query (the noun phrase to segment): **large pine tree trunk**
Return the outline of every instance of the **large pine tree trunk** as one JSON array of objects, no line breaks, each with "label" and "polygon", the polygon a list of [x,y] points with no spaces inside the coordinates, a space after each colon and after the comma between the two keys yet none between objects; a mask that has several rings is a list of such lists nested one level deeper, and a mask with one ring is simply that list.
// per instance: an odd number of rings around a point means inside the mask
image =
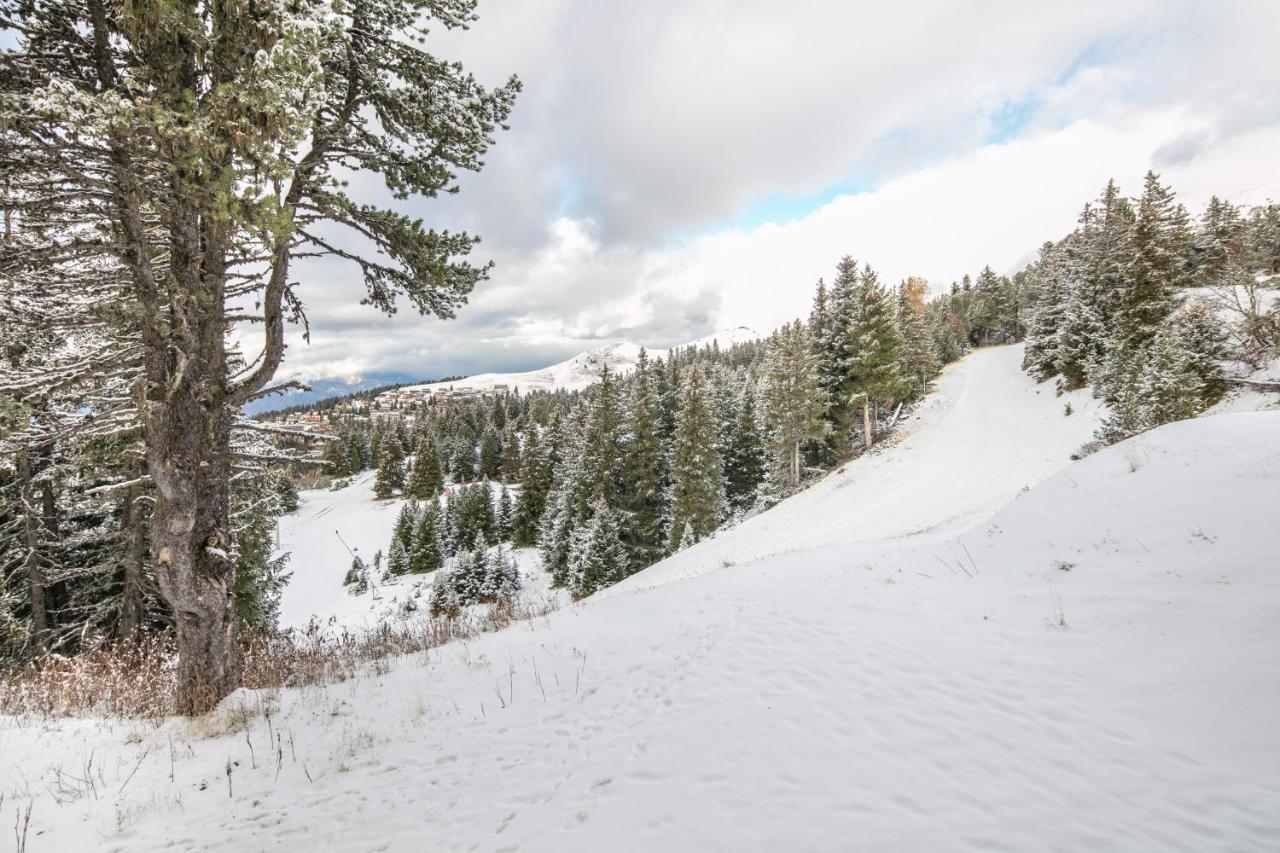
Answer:
[{"label": "large pine tree trunk", "polygon": [[873,440],[871,416],[871,404],[869,395],[864,399],[863,412],[864,440],[866,450],[870,450],[873,444]]},{"label": "large pine tree trunk", "polygon": [[151,520],[151,547],[161,594],[174,614],[179,657],[176,711],[185,714],[203,713],[240,684],[240,669],[235,628],[233,588],[235,580],[228,523],[230,456],[228,440],[231,417],[220,404],[206,407],[197,392],[200,384],[166,404],[148,402],[148,468],[156,487],[156,503]]},{"label": "large pine tree trunk", "polygon": [[175,317],[165,345],[147,350],[148,382],[145,421],[148,472],[158,492],[150,526],[152,553],[161,594],[174,615],[179,656],[176,712],[193,715],[209,710],[241,683],[233,591],[235,576],[229,518],[232,408],[228,399],[224,322],[226,235],[214,217],[202,211],[199,191],[206,174],[179,169],[174,179],[174,202],[169,217],[170,282]]}]

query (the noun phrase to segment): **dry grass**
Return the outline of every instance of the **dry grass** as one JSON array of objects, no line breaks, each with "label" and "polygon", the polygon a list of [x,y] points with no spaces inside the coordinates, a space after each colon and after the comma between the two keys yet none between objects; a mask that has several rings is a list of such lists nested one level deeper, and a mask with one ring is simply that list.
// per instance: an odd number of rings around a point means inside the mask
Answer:
[{"label": "dry grass", "polygon": [[[516,622],[545,616],[555,608],[549,602],[529,605],[499,606],[478,609],[455,618],[427,618],[381,625],[373,630],[332,632],[314,623],[306,629],[246,637],[242,644],[243,684],[250,689],[293,687],[340,682],[360,674],[383,674],[393,657],[422,652],[448,642],[494,631]],[[171,635],[157,633],[136,642],[117,644],[68,657],[53,655],[0,673],[0,714],[43,718],[93,716],[159,719],[174,714],[176,655]]]}]

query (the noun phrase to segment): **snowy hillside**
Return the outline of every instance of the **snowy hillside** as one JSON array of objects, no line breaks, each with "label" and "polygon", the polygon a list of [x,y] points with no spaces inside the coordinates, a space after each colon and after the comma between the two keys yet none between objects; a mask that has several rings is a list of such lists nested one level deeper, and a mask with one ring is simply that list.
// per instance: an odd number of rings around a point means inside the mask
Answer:
[{"label": "snowy hillside", "polygon": [[[368,471],[354,477],[349,485],[337,490],[322,489],[301,491],[299,510],[281,519],[279,551],[290,553],[292,576],[282,595],[280,625],[287,628],[302,628],[312,621],[353,629],[371,628],[384,618],[400,615],[404,603],[411,599],[423,602],[434,575],[408,575],[383,581],[375,578],[373,590],[353,596],[341,583],[356,554],[368,564],[376,551],[387,551],[403,500],[377,500],[372,492],[376,472]],[[548,580],[533,549],[518,549],[512,552],[520,567],[525,583],[522,596],[530,603],[564,599],[564,592],[549,589]]]},{"label": "snowy hillside", "polygon": [[902,539],[917,543],[960,532],[990,515],[1014,495],[1067,465],[1071,454],[1092,438],[1100,418],[1099,404],[1086,389],[1056,397],[1051,383],[1037,383],[1020,370],[1022,346],[986,349],[949,368],[899,431],[896,443],[848,465],[770,511],[747,521],[729,535],[712,538],[625,581],[616,590],[651,586],[703,572],[723,562],[791,552],[798,547]]},{"label": "snowy hillside", "polygon": [[[212,719],[147,725],[100,721],[0,724],[0,790],[34,795],[31,849],[198,850],[219,838],[222,849],[480,850],[1261,851],[1280,849],[1280,579],[1269,562],[1280,546],[1274,515],[1280,480],[1280,412],[1229,414],[1172,424],[1072,463],[1067,458],[1091,433],[1097,414],[1083,397],[1057,397],[1019,372],[1020,348],[980,350],[951,368],[900,439],[771,511],[651,568],[605,594],[542,619],[394,663],[390,672],[321,688],[233,696]],[[101,780],[91,795],[67,796],[68,774],[82,775],[88,757]],[[313,511],[355,520],[365,511],[354,498]]]},{"label": "snowy hillside", "polygon": [[[463,390],[488,390],[500,386],[521,391],[540,390],[580,390],[598,381],[601,368],[607,366],[613,373],[626,374],[634,369],[641,345],[626,341],[620,341],[584,352],[565,361],[538,370],[513,373],[485,373],[454,381],[410,386],[400,391],[435,391],[448,389]],[[737,343],[759,339],[761,335],[748,327],[738,326],[705,336],[680,347],[702,347],[716,342],[724,349]],[[665,357],[668,350],[648,349],[651,357]]]}]

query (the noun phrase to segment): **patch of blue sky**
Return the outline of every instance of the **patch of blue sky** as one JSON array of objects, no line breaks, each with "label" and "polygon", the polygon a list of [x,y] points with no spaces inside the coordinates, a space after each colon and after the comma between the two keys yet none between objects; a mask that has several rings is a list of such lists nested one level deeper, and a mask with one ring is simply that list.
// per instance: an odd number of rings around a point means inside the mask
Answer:
[{"label": "patch of blue sky", "polygon": [[1040,98],[1033,94],[1019,99],[1006,101],[988,115],[989,127],[984,139],[985,144],[999,144],[1007,142],[1021,135],[1041,104]]},{"label": "patch of blue sky", "polygon": [[876,185],[871,179],[841,181],[830,185],[814,193],[806,194],[771,193],[749,204],[733,218],[732,225],[745,230],[750,230],[768,223],[782,224],[802,219],[839,197],[870,191]]}]

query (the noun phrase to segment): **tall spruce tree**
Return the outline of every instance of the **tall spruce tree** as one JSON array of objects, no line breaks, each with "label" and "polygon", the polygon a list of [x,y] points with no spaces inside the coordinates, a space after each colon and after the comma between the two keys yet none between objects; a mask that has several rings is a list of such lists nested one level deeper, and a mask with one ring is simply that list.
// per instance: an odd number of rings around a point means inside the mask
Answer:
[{"label": "tall spruce tree", "polygon": [[718,527],[724,504],[724,489],[722,460],[716,450],[717,438],[716,423],[705,373],[701,365],[695,362],[683,375],[673,443],[671,467],[671,512],[669,543],[671,550],[676,550],[688,540],[696,542],[711,534]]},{"label": "tall spruce tree", "polygon": [[799,487],[803,470],[801,449],[805,442],[821,440],[830,427],[822,416],[826,409],[819,376],[817,355],[807,328],[799,320],[785,325],[770,338],[761,384],[765,423],[768,427],[771,449],[776,469],[782,471],[784,483],[791,488]]},{"label": "tall spruce tree", "polygon": [[412,499],[424,501],[433,500],[440,495],[443,485],[443,479],[439,455],[434,443],[428,435],[423,435],[416,445],[412,470],[404,489],[405,496]]},{"label": "tall spruce tree", "polygon": [[1130,255],[1124,270],[1116,307],[1116,343],[1121,346],[1141,347],[1153,338],[1163,320],[1172,313],[1181,290],[1190,283],[1192,257],[1192,239],[1186,212],[1176,201],[1171,190],[1160,183],[1157,173],[1149,170],[1144,181],[1144,188],[1132,231]]},{"label": "tall spruce tree", "polygon": [[619,524],[614,511],[602,505],[597,508],[590,521],[575,530],[570,550],[568,571],[569,577],[569,589],[575,598],[585,597],[624,578],[627,574],[629,564],[627,552],[621,541]]},{"label": "tall spruce tree", "polygon": [[531,547],[538,543],[539,529],[546,507],[548,496],[552,489],[557,459],[554,438],[559,423],[554,422],[548,429],[548,438],[540,439],[536,427],[529,428],[524,435],[520,481],[521,487],[515,501],[512,523],[512,542],[515,547]]},{"label": "tall spruce tree", "polygon": [[579,519],[590,514],[590,507],[598,503],[612,507],[618,503],[622,465],[621,418],[617,382],[605,364],[601,369],[598,383],[593,387],[583,437],[581,466],[582,470],[581,490],[577,499]]},{"label": "tall spruce tree", "polygon": [[497,479],[500,471],[503,451],[499,434],[491,422],[485,427],[481,436],[477,458],[477,470],[480,477],[486,479]]},{"label": "tall spruce tree", "polygon": [[1028,287],[1031,311],[1027,329],[1024,367],[1042,380],[1058,373],[1060,357],[1058,345],[1058,333],[1064,321],[1065,297],[1068,285],[1065,268],[1067,260],[1065,251],[1057,244],[1049,242],[1042,245],[1038,259],[1029,270]]},{"label": "tall spruce tree", "polygon": [[659,395],[654,383],[655,372],[651,367],[645,350],[641,349],[630,383],[624,426],[625,444],[623,479],[625,522],[622,526],[622,536],[630,557],[630,564],[633,569],[639,569],[659,559],[665,549],[663,534],[663,521],[666,509],[664,489],[667,469],[667,454],[662,432],[662,416]]},{"label": "tall spruce tree", "polygon": [[729,440],[725,443],[723,452],[725,493],[729,511],[740,514],[746,512],[755,504],[758,492],[766,473],[766,457],[764,436],[756,410],[756,388],[748,379],[738,383],[735,416],[730,426]]},{"label": "tall spruce tree", "polygon": [[846,365],[848,390],[862,409],[864,445],[869,450],[874,442],[872,407],[879,400],[896,397],[902,393],[904,385],[900,369],[901,343],[894,320],[894,313],[885,291],[869,264],[864,270],[855,293],[855,312],[850,323]]},{"label": "tall spruce tree", "polygon": [[408,555],[407,570],[412,573],[427,573],[435,571],[442,566],[444,557],[440,534],[441,521],[438,502],[432,500],[422,505],[415,518],[412,536],[412,544]]},{"label": "tall spruce tree", "polygon": [[852,325],[859,310],[858,304],[861,284],[857,262],[852,257],[846,256],[837,264],[837,275],[830,290],[827,305],[826,323],[823,337],[816,341],[819,357],[819,372],[821,385],[828,409],[827,414],[838,449],[846,449],[852,428],[853,392],[850,376],[850,361],[855,351]]},{"label": "tall spruce tree", "polygon": [[405,481],[404,466],[404,455],[399,440],[391,433],[385,433],[378,442],[378,466],[373,489],[375,497],[382,499],[389,499],[402,489]]},{"label": "tall spruce tree", "polygon": [[924,279],[913,277],[904,281],[898,290],[895,321],[902,342],[901,359],[902,373],[908,385],[908,393],[914,396],[924,393],[929,381],[938,373],[938,358],[934,351],[932,330],[927,305],[928,284]]}]

